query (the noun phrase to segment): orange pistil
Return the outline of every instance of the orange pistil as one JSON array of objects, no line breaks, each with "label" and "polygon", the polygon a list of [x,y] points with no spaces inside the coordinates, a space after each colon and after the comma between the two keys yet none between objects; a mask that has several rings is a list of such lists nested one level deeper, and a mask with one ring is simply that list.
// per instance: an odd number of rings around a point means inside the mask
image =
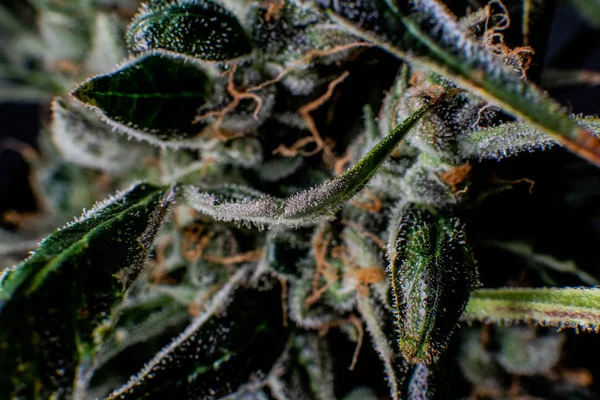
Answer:
[{"label": "orange pistil", "polygon": [[364,337],[364,330],[361,322],[359,318],[352,314],[349,318],[349,322],[353,324],[357,330],[358,334],[358,338],[357,343],[353,357],[352,362],[348,369],[352,371],[356,365],[359,353],[362,346],[363,341]]},{"label": "orange pistil", "polygon": [[256,101],[256,106],[253,115],[255,119],[258,119],[258,115],[263,105],[263,99],[256,94],[248,92],[250,90],[241,90],[235,87],[234,76],[237,66],[237,64],[233,64],[227,74],[228,76],[228,81],[227,90],[229,94],[233,98],[231,102],[223,108],[221,110],[211,111],[199,116],[194,119],[193,123],[197,123],[211,117],[217,117],[213,127],[214,130],[218,130],[223,121],[225,116],[232,111],[237,108],[237,107],[243,99],[250,99]]},{"label": "orange pistil", "polygon": [[280,283],[282,288],[281,293],[281,300],[282,312],[283,314],[282,319],[283,327],[287,327],[288,325],[288,306],[287,302],[288,294],[288,288],[286,279],[283,277],[279,276],[278,279]]},{"label": "orange pistil", "polygon": [[[296,67],[317,57],[323,57],[331,55],[358,47],[370,47],[374,45],[367,42],[356,42],[337,46],[327,50],[315,49],[307,52],[305,56],[297,60],[278,74],[276,77],[244,90],[237,89],[234,82],[234,75],[237,65],[233,64],[230,70],[226,73],[228,77],[227,91],[233,99],[230,103],[220,110],[210,111],[195,118],[193,123],[197,123],[211,117],[217,118],[212,128],[218,130],[223,121],[225,116],[236,108],[242,99],[251,99],[257,103],[253,115],[256,120],[263,105],[263,99],[254,93],[270,85],[278,82]],[[345,72],[342,76],[330,83],[330,87],[325,95],[301,108],[299,112],[305,120],[317,146],[315,150],[303,153],[303,155],[312,155],[317,153],[325,147],[325,143],[319,134],[310,113],[322,105],[332,94],[335,86],[349,74]],[[274,151],[288,157],[301,154],[299,149],[312,142],[305,141],[288,148],[282,145]],[[284,0],[279,3],[270,3],[267,13],[271,18],[276,18],[284,5]],[[326,153],[331,153],[330,148],[327,147]],[[327,158],[332,160],[332,155],[328,154]]]},{"label": "orange pistil", "polygon": [[74,75],[79,74],[81,70],[81,66],[68,59],[63,59],[58,61],[52,65],[52,69],[58,72],[61,72]]},{"label": "orange pistil", "polygon": [[357,340],[357,344],[354,352],[351,364],[348,369],[350,370],[354,370],[364,339],[364,330],[362,326],[362,323],[359,318],[352,314],[347,320],[343,320],[333,321],[323,324],[319,329],[319,335],[323,337],[326,335],[331,328],[336,328],[349,323],[353,325],[357,330],[358,336]]},{"label": "orange pistil", "polygon": [[323,57],[331,55],[358,47],[372,47],[373,44],[366,42],[356,42],[337,46],[327,50],[316,49],[308,51],[305,56],[297,60],[278,74],[276,77],[266,81],[252,88],[248,89],[249,92],[254,92],[279,81],[298,66],[308,62],[317,57]]},{"label": "orange pistil", "polygon": [[224,143],[236,139],[246,136],[246,133],[242,132],[237,132],[227,131],[220,129],[216,129],[213,127],[202,132],[212,138],[216,139]]},{"label": "orange pistil", "polygon": [[457,186],[465,180],[471,172],[472,168],[469,163],[465,163],[450,170],[451,171],[443,172],[440,175],[441,180],[451,186],[454,193],[458,192]]},{"label": "orange pistil", "polygon": [[[331,280],[332,281],[329,281],[323,286],[314,290],[313,291],[311,295],[306,299],[305,304],[306,308],[310,308],[314,303],[318,301],[327,290],[332,286],[335,281]],[[317,276],[316,273],[315,276]]]},{"label": "orange pistil", "polygon": [[25,224],[29,221],[34,220],[40,216],[38,213],[29,212],[23,213],[18,212],[14,210],[10,210],[3,213],[1,217],[2,223],[13,225],[18,228]]},{"label": "orange pistil", "polygon": [[497,183],[513,185],[521,183],[527,183],[529,184],[529,188],[528,192],[531,194],[533,193],[533,189],[536,182],[531,179],[527,178],[522,178],[514,180],[507,180],[499,178],[494,178],[493,182]]},{"label": "orange pistil", "polygon": [[[323,232],[320,232],[313,242],[314,255],[316,263],[316,267],[312,282],[312,294],[305,300],[305,305],[308,309],[317,301],[321,298],[324,293],[339,279],[331,264],[326,260],[328,246],[331,240],[331,235],[327,234],[324,238]],[[325,277],[327,281],[323,287],[319,288],[319,283],[321,276]]]},{"label": "orange pistil", "polygon": [[357,278],[358,282],[356,289],[358,293],[363,296],[369,296],[370,291],[368,284],[381,282],[385,280],[385,272],[379,267],[370,267],[366,268],[359,268],[352,272],[351,274]]},{"label": "orange pistil", "polygon": [[322,151],[325,160],[332,161],[334,157],[331,149],[322,138],[310,113],[320,107],[331,97],[336,86],[344,80],[349,74],[348,70],[341,75],[329,83],[327,90],[324,94],[300,108],[298,112],[304,120],[313,138],[305,138],[301,139],[289,148],[285,146],[281,145],[274,151],[283,155],[290,154],[294,156],[299,153],[299,149],[310,143],[315,143],[315,148],[308,152],[303,153],[304,156],[311,156]]},{"label": "orange pistil", "polygon": [[300,155],[306,157],[316,154],[318,151],[305,151],[301,149],[310,143],[315,143],[315,137],[309,136],[301,139],[294,143],[292,146],[288,147],[282,144],[279,145],[272,153],[273,155],[280,154],[285,157],[295,157],[296,155]]},{"label": "orange pistil", "polygon": [[350,201],[352,204],[357,207],[365,210],[373,214],[377,214],[381,211],[382,207],[382,201],[371,192],[371,191],[366,188],[365,193],[370,200],[367,202],[361,202],[357,200]]},{"label": "orange pistil", "polygon": [[345,169],[346,164],[350,163],[352,160],[352,155],[350,151],[348,150],[345,155],[344,157],[340,158],[337,159],[334,164],[334,171],[337,176],[339,176],[343,174]]},{"label": "orange pistil", "polygon": [[262,258],[263,252],[262,248],[261,248],[247,252],[238,254],[230,256],[222,257],[210,254],[205,254],[201,257],[206,261],[217,264],[228,265],[238,264],[246,262],[253,262],[258,261]]},{"label": "orange pistil", "polygon": [[215,233],[210,232],[205,235],[202,235],[204,228],[201,224],[197,223],[185,230],[182,246],[182,252],[185,259],[192,262],[199,260],[202,256],[204,250],[208,245]]},{"label": "orange pistil", "polygon": [[278,20],[281,16],[281,12],[282,10],[285,6],[285,0],[280,0],[276,2],[268,2],[268,7],[264,17],[265,21],[268,22],[274,21]]},{"label": "orange pistil", "polygon": [[[504,4],[499,0],[494,0],[484,8],[487,16],[485,27],[485,32],[483,36],[483,41],[492,53],[502,58],[505,63],[512,66],[516,70],[524,77],[531,63],[534,52],[533,48],[526,46],[519,46],[511,49],[505,44],[503,34],[500,32],[510,27],[510,16]],[[496,5],[501,10],[497,13],[492,13],[492,5]],[[489,26],[491,19],[498,21],[493,26]]]},{"label": "orange pistil", "polygon": [[190,303],[188,306],[188,312],[192,317],[196,317],[200,315],[204,308],[204,306],[200,304],[193,302],[195,303]]}]

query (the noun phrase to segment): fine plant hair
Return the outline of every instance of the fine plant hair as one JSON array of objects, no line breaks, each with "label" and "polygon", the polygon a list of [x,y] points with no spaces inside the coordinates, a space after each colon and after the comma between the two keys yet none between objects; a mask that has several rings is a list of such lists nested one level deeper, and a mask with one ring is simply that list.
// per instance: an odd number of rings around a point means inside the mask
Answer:
[{"label": "fine plant hair", "polygon": [[[555,3],[535,0],[200,0],[56,1],[28,0],[38,25],[20,23],[22,9],[0,6],[0,26],[6,30],[7,46],[0,51],[0,77],[9,77],[0,97],[46,103],[52,117],[40,135],[40,153],[22,144],[10,144],[32,164],[31,184],[37,196],[38,215],[10,214],[14,230],[0,233],[0,399],[291,399],[449,399],[469,384],[473,395],[491,399],[528,394],[528,386],[506,385],[507,377],[536,376],[574,398],[592,398],[589,387],[558,367],[568,331],[600,331],[600,291],[597,278],[570,261],[558,260],[517,239],[480,242],[471,236],[465,214],[521,182],[481,176],[491,162],[564,148],[591,166],[600,166],[600,119],[592,115],[572,115],[528,76],[536,61],[536,21],[551,14]],[[486,284],[486,262],[477,262],[479,246],[526,260],[538,271],[545,285]],[[592,23],[600,21],[599,2],[572,1],[587,12]],[[520,21],[521,42],[514,44],[512,20]],[[569,286],[551,278],[555,272],[569,277]]]}]

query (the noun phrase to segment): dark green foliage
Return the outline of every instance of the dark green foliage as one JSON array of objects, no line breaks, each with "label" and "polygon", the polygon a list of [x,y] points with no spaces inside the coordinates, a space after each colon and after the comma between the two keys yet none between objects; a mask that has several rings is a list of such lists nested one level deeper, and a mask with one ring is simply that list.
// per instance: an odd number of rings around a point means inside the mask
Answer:
[{"label": "dark green foliage", "polygon": [[128,45],[131,52],[135,55],[153,50],[163,50],[207,61],[222,61],[231,60],[246,55],[252,51],[252,45],[243,28],[232,13],[228,11],[215,1],[209,0],[175,0],[171,2],[159,1],[143,6],[140,12],[134,19],[127,34]]},{"label": "dark green foliage", "polygon": [[[38,97],[50,92],[62,95],[52,101],[53,119],[41,140],[45,157],[32,156],[32,181],[44,202],[45,220],[12,215],[18,233],[0,234],[0,260],[9,266],[35,238],[48,236],[28,259],[3,271],[0,283],[0,399],[184,399],[299,400],[444,399],[468,395],[471,386],[485,395],[508,396],[506,376],[537,377],[548,387],[565,388],[560,368],[565,336],[522,326],[526,324],[597,331],[600,321],[598,288],[563,288],[550,275],[561,273],[593,286],[598,279],[571,262],[540,254],[516,239],[481,244],[476,234],[467,241],[468,216],[491,196],[518,183],[494,175],[485,161],[563,145],[596,165],[600,161],[599,118],[570,115],[527,77],[533,50],[515,46],[507,34],[510,17],[519,10],[525,36],[537,3],[507,0],[507,8],[500,1],[378,0],[335,1],[315,0],[150,0],[143,4],[113,2],[32,0],[41,34],[9,24],[10,44],[0,55],[12,63],[0,69],[16,85],[35,84]],[[477,248],[485,245],[527,260],[549,288],[541,288],[513,276],[478,290],[486,266],[474,263]],[[132,181],[137,183],[54,234],[49,226]],[[522,323],[516,327],[481,328],[480,323]],[[19,39],[36,45],[20,54]],[[475,325],[455,333],[461,319]],[[30,57],[38,71],[23,69]],[[579,386],[568,393],[585,394],[587,389]]]},{"label": "dark green foliage", "polygon": [[[206,313],[192,322],[182,334],[160,352],[127,384],[106,398],[111,399],[163,399],[168,397],[179,398],[219,398],[236,391],[250,379],[253,373],[260,371],[268,371],[281,354],[287,339],[287,330],[283,328],[281,304],[279,300],[281,287],[272,287],[267,290],[261,290],[239,287],[240,275],[247,271],[242,270],[219,292],[215,296],[212,304],[208,306]],[[227,310],[223,309],[223,304],[227,304]]]},{"label": "dark green foliage", "polygon": [[474,258],[465,239],[464,226],[455,218],[435,214],[420,205],[409,204],[399,207],[397,219],[392,220],[388,250],[390,278],[397,322],[398,344],[403,355],[411,361],[429,364],[437,359],[442,352],[468,301],[470,293],[478,284]]},{"label": "dark green foliage", "polygon": [[194,137],[200,132],[202,126],[193,123],[199,107],[203,105],[211,94],[211,84],[208,75],[201,69],[183,60],[160,54],[149,54],[124,65],[110,74],[93,78],[85,82],[72,92],[73,96],[83,103],[96,109],[99,114],[118,129],[133,137],[166,146],[169,140],[179,140]]},{"label": "dark green foliage", "polygon": [[146,184],[141,184],[86,213],[79,219],[45,239],[35,253],[22,263],[4,272],[0,284],[0,324],[3,328],[0,337],[0,346],[2,350],[0,387],[2,392],[25,397],[46,397],[53,394],[63,397],[70,394],[76,374],[83,375],[90,366],[90,357],[94,347],[94,331],[111,318],[112,309],[120,302],[124,293],[143,268],[159,227],[173,198],[173,194]]}]

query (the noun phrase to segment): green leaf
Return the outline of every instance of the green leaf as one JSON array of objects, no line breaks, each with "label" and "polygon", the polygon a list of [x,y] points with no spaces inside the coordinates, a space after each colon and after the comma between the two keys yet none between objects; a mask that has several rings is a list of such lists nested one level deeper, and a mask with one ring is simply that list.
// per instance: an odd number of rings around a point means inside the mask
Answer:
[{"label": "green leaf", "polygon": [[598,331],[600,327],[600,289],[592,288],[503,288],[501,289],[482,289],[474,292],[463,316],[465,321],[481,321],[487,323],[514,323],[521,322],[534,323],[544,326],[555,326],[561,328],[570,328],[587,331]]},{"label": "green leaf", "polygon": [[273,282],[271,290],[257,290],[243,285],[249,268],[241,268],[231,279],[213,298],[203,314],[198,317],[170,344],[164,348],[136,375],[125,385],[111,394],[106,400],[126,399],[131,400],[137,399],[192,398],[220,398],[236,390],[257,372],[268,373],[283,351],[288,338],[287,329],[283,327],[281,303],[281,287]]},{"label": "green leaf", "polygon": [[488,158],[499,159],[512,156],[524,151],[544,150],[553,146],[557,143],[553,138],[542,131],[532,127],[530,125],[517,122],[511,122],[496,126],[481,128],[467,132],[458,137],[458,151],[461,157],[466,158],[475,158],[484,159]]},{"label": "green leaf", "polygon": [[518,118],[528,122],[552,136],[572,151],[600,166],[600,140],[587,129],[581,127],[562,110],[559,104],[550,98],[541,90],[503,62],[501,57],[496,56],[462,27],[446,6],[437,0],[413,0],[408,2],[410,6],[396,6],[395,2],[386,0],[390,10],[404,25],[407,31],[406,35],[392,43],[379,34],[367,31],[341,16],[330,13],[334,20],[344,25],[358,36],[370,41],[396,56],[446,77],[461,86],[482,97]]},{"label": "green leaf", "polygon": [[[267,236],[266,242],[264,247],[265,251],[264,263],[267,268],[274,273],[287,279],[294,279],[299,278],[302,274],[300,260],[305,260],[309,259],[309,252],[311,248],[310,236],[307,231],[299,230],[290,231],[278,229],[270,232]],[[289,261],[294,259],[294,263]]]},{"label": "green leaf", "polygon": [[123,172],[141,166],[142,157],[152,155],[138,144],[128,140],[124,136],[116,135],[111,131],[109,126],[100,121],[94,113],[88,110],[81,104],[74,102],[69,105],[58,97],[52,104],[53,118],[51,129],[53,143],[66,160],[87,167],[109,171],[114,173]]},{"label": "green leaf", "polygon": [[147,342],[160,335],[171,326],[186,326],[190,319],[188,307],[180,302],[174,301],[170,296],[161,293],[160,295],[147,295],[144,302],[140,301],[132,305],[126,301],[120,308],[118,320],[111,335],[103,343],[94,360],[94,370],[99,369],[122,353],[126,349],[140,343]]},{"label": "green leaf", "polygon": [[175,0],[167,4],[163,1],[144,4],[134,19],[127,34],[127,42],[132,53],[136,55],[147,51],[160,49],[180,55],[185,55],[207,61],[224,61],[234,59],[249,54],[252,50],[252,43],[235,16],[216,2],[209,0]]},{"label": "green leaf", "polygon": [[[123,382],[129,376],[137,372],[142,365],[153,358],[158,351],[189,325],[191,318],[188,307],[189,303],[178,302],[166,294],[143,293],[144,298],[134,304],[130,304],[131,295],[136,288],[132,288],[120,309],[116,325],[106,332],[103,336],[102,344],[94,358],[92,374],[80,385],[85,399],[91,399],[104,398]],[[136,283],[143,279],[141,276]]]},{"label": "green leaf", "polygon": [[401,352],[411,362],[429,364],[439,358],[447,343],[468,301],[471,292],[477,285],[477,273],[472,253],[467,244],[464,227],[457,218],[434,213],[419,205],[413,204],[400,204],[390,225],[387,255],[389,263],[390,280],[397,320],[398,344]]},{"label": "green leaf", "polygon": [[353,167],[339,177],[329,180],[314,188],[297,193],[285,199],[278,199],[253,191],[232,186],[225,187],[218,191],[199,193],[199,188],[192,186],[184,186],[184,196],[190,206],[218,220],[273,225],[282,225],[299,226],[316,222],[321,217],[331,217],[345,202],[349,200],[365,187],[384,161],[408,132],[432,107],[433,104],[426,104],[394,129],[383,139],[364,157]]},{"label": "green leaf", "polygon": [[[481,128],[469,131],[463,134],[458,136],[458,151],[461,157],[466,158],[492,158],[499,159],[515,155],[521,152],[526,151],[544,150],[558,144],[552,136],[530,124],[519,122],[512,122],[496,126]],[[600,130],[600,124],[597,118],[591,117],[574,117],[580,125],[587,128],[597,136],[599,136]]]},{"label": "green leaf", "polygon": [[72,93],[77,100],[93,108],[108,124],[132,137],[163,147],[186,147],[195,148],[202,147],[206,140],[196,138],[202,129],[202,125],[192,124],[198,108],[204,104],[211,93],[210,79],[207,73],[194,64],[160,54],[149,54],[124,64],[112,73],[92,78],[79,85]]},{"label": "green leaf", "polygon": [[35,253],[21,264],[5,270],[0,278],[0,393],[29,398],[48,398],[52,395],[62,397],[70,394],[76,377],[83,373],[89,364],[94,342],[94,330],[111,317],[111,310],[121,299],[125,291],[143,268],[157,232],[173,199],[173,193],[145,184],[139,184],[86,212],[78,219],[44,239]]},{"label": "green leaf", "polygon": [[[17,87],[13,86],[3,87],[2,92],[0,97],[5,101],[10,98],[10,91],[20,88],[31,91],[37,88],[41,98],[44,94],[48,96],[51,94],[63,94],[71,84],[68,80],[63,77],[56,75],[50,75],[46,73],[24,68],[20,66],[0,63],[0,79],[4,79],[14,81]],[[19,95],[20,98],[27,97],[27,93]],[[30,87],[26,89],[29,85]]]}]

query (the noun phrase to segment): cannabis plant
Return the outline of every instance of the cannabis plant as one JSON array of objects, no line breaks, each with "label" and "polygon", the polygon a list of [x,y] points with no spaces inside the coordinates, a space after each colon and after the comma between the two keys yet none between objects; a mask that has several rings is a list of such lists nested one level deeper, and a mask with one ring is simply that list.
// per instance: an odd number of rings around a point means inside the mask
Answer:
[{"label": "cannabis plant", "polygon": [[[600,323],[600,289],[549,284],[544,287],[487,287],[478,278],[487,265],[477,262],[462,214],[514,183],[475,178],[480,163],[561,145],[593,164],[600,165],[600,118],[570,115],[527,77],[535,49],[514,45],[504,36],[519,9],[526,41],[533,41],[532,21],[545,5],[531,0],[510,8],[501,2],[420,0],[149,0],[132,16],[125,5],[81,0],[35,1],[38,29],[24,28],[4,13],[11,39],[2,60],[13,85],[37,85],[31,96],[53,93],[52,122],[41,139],[45,156],[32,156],[35,186],[52,222],[86,205],[99,195],[115,192],[52,234],[40,217],[27,222],[29,232],[48,233],[26,260],[5,269],[0,278],[0,397],[20,399],[373,399],[388,395],[392,399],[453,398],[453,365],[484,396],[501,397],[511,395],[501,380],[508,376],[547,374],[559,360],[564,337],[532,326],[597,330]],[[597,285],[594,276],[547,258],[541,262],[579,278],[576,284]],[[522,243],[501,241],[488,245],[533,259],[543,257]],[[4,235],[4,260],[30,245],[15,233]],[[456,333],[460,320],[474,325]],[[502,351],[489,350],[491,339]],[[37,45],[18,47],[26,40]]]}]

